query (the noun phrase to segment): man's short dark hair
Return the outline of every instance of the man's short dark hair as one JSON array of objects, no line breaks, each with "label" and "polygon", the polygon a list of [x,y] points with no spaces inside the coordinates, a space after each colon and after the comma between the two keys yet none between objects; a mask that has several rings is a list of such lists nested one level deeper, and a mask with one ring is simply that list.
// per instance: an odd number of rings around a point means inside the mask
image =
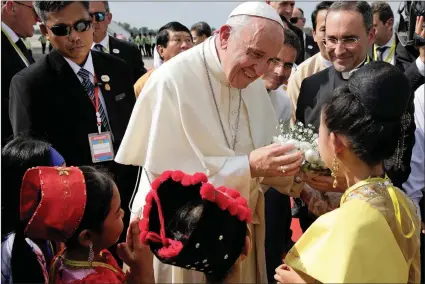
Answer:
[{"label": "man's short dark hair", "polygon": [[372,12],[373,14],[378,13],[379,15],[379,20],[385,24],[388,20],[392,18],[394,19],[394,15],[390,5],[388,3],[381,1],[376,1],[378,2],[373,2],[371,5]]},{"label": "man's short dark hair", "polygon": [[317,14],[322,10],[328,10],[330,7],[334,2],[335,1],[322,1],[316,6],[314,11],[313,12],[311,16],[312,26],[313,26],[313,30],[316,31],[317,23]]},{"label": "man's short dark hair", "polygon": [[74,3],[75,2],[81,3],[88,12],[89,10],[89,2],[87,1],[33,1],[33,6],[37,14],[41,19],[44,22],[48,21],[47,20],[49,12],[50,13],[61,11],[69,5]]},{"label": "man's short dark hair", "polygon": [[206,37],[210,37],[212,33],[211,27],[205,22],[198,22],[191,27],[191,31],[195,31],[198,37],[199,36],[205,35]]},{"label": "man's short dark hair", "polygon": [[355,11],[361,14],[363,18],[363,22],[367,32],[368,32],[372,29],[373,25],[373,15],[372,10],[369,4],[365,1],[339,1],[332,4],[328,11],[328,14],[333,11]]},{"label": "man's short dark hair", "polygon": [[297,57],[301,50],[301,44],[300,40],[296,34],[291,30],[287,28],[285,28],[284,31],[284,45],[288,45],[295,49],[297,52]]},{"label": "man's short dark hair", "polygon": [[156,44],[166,48],[169,41],[169,35],[168,31],[179,32],[187,32],[190,36],[191,38],[191,33],[187,27],[178,22],[170,22],[160,28],[156,37]]}]

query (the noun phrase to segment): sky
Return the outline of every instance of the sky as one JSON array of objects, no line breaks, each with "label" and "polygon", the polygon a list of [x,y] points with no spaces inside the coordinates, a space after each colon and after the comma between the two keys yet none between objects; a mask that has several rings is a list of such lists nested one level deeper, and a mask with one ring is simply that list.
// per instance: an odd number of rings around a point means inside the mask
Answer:
[{"label": "sky", "polygon": [[[113,15],[113,20],[119,22],[127,22],[133,27],[141,28],[145,26],[151,29],[158,29],[165,24],[171,21],[177,21],[183,24],[189,28],[193,24],[200,21],[204,21],[213,27],[218,28],[225,23],[227,17],[234,8],[242,2],[224,1],[219,2],[201,1],[192,2],[170,1],[161,1],[149,2],[135,1],[131,2],[127,1],[110,1],[110,8]],[[296,1],[296,6],[304,10],[307,21],[306,25],[311,27],[311,14],[315,7],[320,1]],[[394,15],[396,12],[400,1],[390,2]]]}]

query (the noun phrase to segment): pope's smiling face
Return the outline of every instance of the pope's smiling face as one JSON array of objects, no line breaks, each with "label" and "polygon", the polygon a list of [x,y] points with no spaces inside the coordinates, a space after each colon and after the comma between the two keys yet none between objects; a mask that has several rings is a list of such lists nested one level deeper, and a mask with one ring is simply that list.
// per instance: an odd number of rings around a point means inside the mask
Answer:
[{"label": "pope's smiling face", "polygon": [[220,54],[220,58],[223,70],[225,73],[228,81],[232,87],[241,89],[245,88],[260,77],[268,70],[270,62],[276,57],[282,47],[284,39],[283,28],[276,22],[267,19],[255,17],[251,17],[248,23],[244,26],[232,31],[231,27],[227,25],[220,28],[219,42],[221,50]]}]

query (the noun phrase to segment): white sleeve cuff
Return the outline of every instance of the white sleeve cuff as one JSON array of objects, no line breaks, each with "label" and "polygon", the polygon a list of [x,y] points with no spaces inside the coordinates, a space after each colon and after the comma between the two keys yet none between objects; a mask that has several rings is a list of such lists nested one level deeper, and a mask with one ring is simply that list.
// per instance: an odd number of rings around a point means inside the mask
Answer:
[{"label": "white sleeve cuff", "polygon": [[423,76],[425,76],[425,63],[423,62],[422,61],[419,56],[416,61],[416,65],[418,69],[420,74]]}]

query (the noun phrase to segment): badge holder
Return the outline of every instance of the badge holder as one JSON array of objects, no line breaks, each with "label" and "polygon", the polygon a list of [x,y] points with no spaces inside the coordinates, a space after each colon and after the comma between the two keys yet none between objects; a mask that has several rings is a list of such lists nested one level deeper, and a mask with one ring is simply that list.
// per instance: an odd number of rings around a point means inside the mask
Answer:
[{"label": "badge holder", "polygon": [[91,155],[93,163],[98,163],[110,161],[114,161],[114,153],[112,140],[112,136],[110,131],[102,132],[101,130],[102,120],[100,116],[99,110],[98,87],[96,87],[95,92],[95,102],[93,102],[96,109],[96,116],[98,131],[97,133],[88,134]]}]

